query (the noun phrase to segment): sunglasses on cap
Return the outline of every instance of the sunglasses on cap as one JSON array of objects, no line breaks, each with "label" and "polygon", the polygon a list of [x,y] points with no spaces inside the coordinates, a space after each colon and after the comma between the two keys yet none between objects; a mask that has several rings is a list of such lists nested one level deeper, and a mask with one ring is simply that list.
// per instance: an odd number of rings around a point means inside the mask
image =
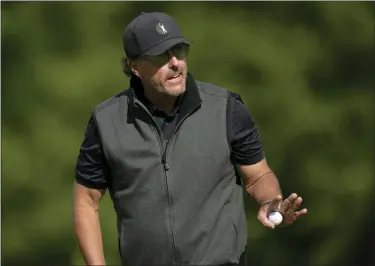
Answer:
[{"label": "sunglasses on cap", "polygon": [[143,59],[150,61],[152,64],[157,65],[163,65],[167,63],[168,63],[171,58],[171,57],[175,57],[179,60],[185,59],[188,55],[190,46],[189,45],[184,43],[180,43],[175,45],[163,53],[155,56],[143,55],[139,56]]}]

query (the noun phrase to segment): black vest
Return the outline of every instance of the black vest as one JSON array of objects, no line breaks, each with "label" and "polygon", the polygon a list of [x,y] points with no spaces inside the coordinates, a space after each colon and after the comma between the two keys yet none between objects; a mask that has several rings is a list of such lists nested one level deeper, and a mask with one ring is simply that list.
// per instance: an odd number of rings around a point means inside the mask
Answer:
[{"label": "black vest", "polygon": [[235,171],[230,159],[230,149],[227,139],[226,115],[228,91],[210,84],[192,80],[188,80],[190,84],[187,89],[177,125],[168,143],[163,140],[160,130],[147,109],[134,95],[134,89],[130,88],[122,93],[97,106],[93,113],[112,175],[109,189],[118,219],[119,247],[123,265],[137,266],[168,265],[205,265],[238,264],[241,255],[245,250],[247,238],[247,229],[243,201],[242,187],[236,183]]}]

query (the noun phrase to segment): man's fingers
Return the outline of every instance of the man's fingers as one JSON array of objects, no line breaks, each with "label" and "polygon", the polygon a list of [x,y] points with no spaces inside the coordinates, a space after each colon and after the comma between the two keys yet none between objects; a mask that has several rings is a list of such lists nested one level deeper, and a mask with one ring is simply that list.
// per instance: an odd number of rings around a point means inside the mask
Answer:
[{"label": "man's fingers", "polygon": [[258,216],[258,220],[266,227],[271,228],[269,229],[274,229],[275,227],[275,226],[272,222],[271,223],[267,217],[267,214],[264,212],[260,212]]},{"label": "man's fingers", "polygon": [[295,211],[298,210],[298,209],[302,203],[303,199],[300,197],[298,197],[293,204],[292,208],[294,212]]},{"label": "man's fingers", "polygon": [[270,213],[271,212],[279,209],[281,205],[282,201],[282,197],[283,196],[279,195],[277,197],[273,199],[269,206],[268,211],[269,209],[268,213]]},{"label": "man's fingers", "polygon": [[293,206],[297,198],[298,197],[296,193],[292,193],[288,198],[283,201],[280,207],[280,211],[284,213],[290,208]]},{"label": "man's fingers", "polygon": [[307,209],[305,208],[301,210],[296,212],[295,213],[296,218],[302,215],[307,214]]}]

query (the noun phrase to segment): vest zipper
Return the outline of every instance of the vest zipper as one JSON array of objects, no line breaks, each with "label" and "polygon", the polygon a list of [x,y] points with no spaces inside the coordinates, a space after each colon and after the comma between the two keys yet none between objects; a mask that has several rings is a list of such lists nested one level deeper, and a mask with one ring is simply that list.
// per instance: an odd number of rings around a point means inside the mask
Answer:
[{"label": "vest zipper", "polygon": [[165,184],[167,193],[167,197],[169,205],[169,224],[173,246],[173,253],[175,262],[179,265],[178,255],[177,250],[175,239],[174,225],[174,221],[172,213],[173,210],[172,205],[173,207],[173,202],[172,195],[171,195],[168,183],[168,177],[167,172],[170,168],[168,163],[166,160],[166,152],[168,144],[164,141],[163,135],[160,129],[157,124],[156,124],[159,134],[159,139],[161,146],[162,158],[162,162],[164,170],[165,178]]},{"label": "vest zipper", "polygon": [[[162,163],[164,167],[164,171],[166,179],[166,185],[168,196],[171,211],[170,212],[171,230],[173,243],[174,251],[174,257],[177,264],[178,265],[180,265],[180,262],[178,258],[178,254],[177,247],[175,241],[175,234],[172,221],[174,220],[171,214],[173,202],[173,199],[169,189],[167,176],[167,172],[170,168],[170,167],[167,160],[167,149],[172,139],[183,122],[187,117],[195,111],[198,107],[197,107],[188,112],[187,113],[187,114],[183,116],[176,126],[168,141],[163,145],[162,158]],[[162,142],[161,138],[162,134],[162,133],[158,126],[157,126],[159,134],[160,134],[160,141]],[[153,122],[157,125],[155,121]]]},{"label": "vest zipper", "polygon": [[167,172],[170,168],[169,165],[166,160],[166,154],[167,144],[165,140],[162,132],[159,126],[153,117],[150,115],[155,126],[157,130],[159,136],[158,138],[160,146],[162,157],[161,163],[163,164],[165,179],[165,183],[167,196],[169,207],[169,227],[171,234],[172,241],[173,247],[173,253],[174,259],[177,264],[179,264],[177,253],[177,249],[175,241],[175,234],[173,226],[172,208],[173,202],[172,198],[168,184],[168,179]]},{"label": "vest zipper", "polygon": [[167,161],[167,149],[169,145],[170,141],[174,136],[181,125],[185,119],[195,111],[199,106],[197,106],[193,109],[185,114],[178,123],[170,137],[169,141],[165,143],[162,131],[155,120],[149,112],[146,107],[142,106],[142,104],[139,104],[146,112],[151,118],[157,130],[159,137],[159,142],[162,154],[162,159],[161,161],[163,165],[165,177],[165,181],[170,212],[169,210],[169,224],[171,232],[174,254],[174,258],[177,265],[180,265],[177,248],[175,240],[175,234],[173,226],[172,207],[173,203],[173,199],[169,189],[167,172],[170,168],[170,167]]},{"label": "vest zipper", "polygon": [[162,156],[161,162],[163,165],[165,177],[165,182],[166,188],[169,207],[169,228],[171,232],[171,235],[173,247],[173,254],[175,262],[179,265],[179,262],[177,253],[177,249],[175,241],[175,233],[173,227],[172,207],[173,202],[169,188],[168,183],[167,171],[170,169],[169,165],[166,160],[166,156],[167,144],[164,140],[163,134],[159,126],[147,109],[143,104],[135,103],[137,104],[148,114],[153,122],[155,127],[157,130],[158,134],[158,138]]}]

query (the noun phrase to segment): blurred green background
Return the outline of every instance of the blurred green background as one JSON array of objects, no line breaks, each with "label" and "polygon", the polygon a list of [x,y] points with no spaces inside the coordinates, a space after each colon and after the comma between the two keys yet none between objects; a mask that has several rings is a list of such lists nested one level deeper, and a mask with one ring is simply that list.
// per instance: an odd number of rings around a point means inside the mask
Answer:
[{"label": "blurred green background", "polygon": [[[186,37],[194,41],[188,62],[190,71],[197,79],[215,84],[240,93],[258,125],[270,165],[279,177],[285,195],[295,191],[302,195],[309,214],[291,227],[273,231],[263,228],[256,219],[256,204],[246,196],[249,235],[249,261],[255,265],[374,265],[374,148],[374,99],[373,82],[374,38],[373,5],[369,2],[144,2],[49,2],[31,3],[1,2],[2,14],[2,117],[2,265],[58,265],[83,264],[72,230],[72,190],[75,164],[91,110],[99,103],[127,88],[129,81],[122,72],[120,60],[123,55],[122,32],[131,19],[142,11],[163,11],[175,17]],[[107,264],[118,264],[116,221],[110,198],[107,193],[100,211]]]}]

